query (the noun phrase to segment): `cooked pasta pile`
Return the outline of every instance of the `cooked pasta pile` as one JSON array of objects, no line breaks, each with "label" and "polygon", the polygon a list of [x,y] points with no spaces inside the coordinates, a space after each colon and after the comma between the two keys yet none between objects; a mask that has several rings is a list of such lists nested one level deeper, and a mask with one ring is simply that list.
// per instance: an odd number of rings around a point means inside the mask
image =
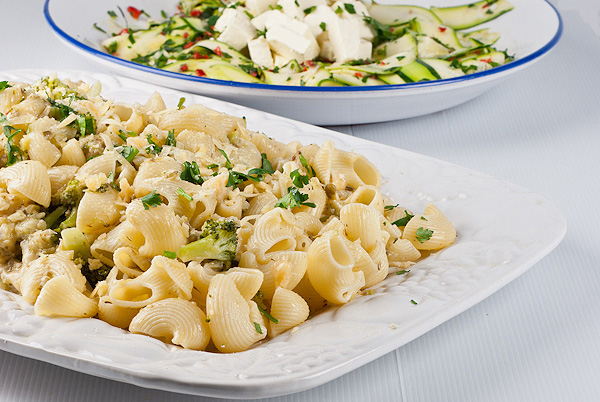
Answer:
[{"label": "cooked pasta pile", "polygon": [[297,326],[326,306],[346,303],[393,272],[402,271],[422,257],[422,253],[447,247],[457,236],[454,227],[434,205],[428,205],[421,216],[399,206],[379,191],[381,176],[377,168],[362,155],[337,149],[328,140],[322,146],[279,142],[264,134],[248,131],[243,120],[198,105],[167,107],[158,93],[145,104],[123,104],[100,97],[100,85],[44,77],[33,84],[0,81],[0,121],[2,126],[0,164],[0,287],[18,293],[34,306],[35,314],[45,316],[96,317],[118,327],[190,349],[239,353],[267,337],[273,337]]}]

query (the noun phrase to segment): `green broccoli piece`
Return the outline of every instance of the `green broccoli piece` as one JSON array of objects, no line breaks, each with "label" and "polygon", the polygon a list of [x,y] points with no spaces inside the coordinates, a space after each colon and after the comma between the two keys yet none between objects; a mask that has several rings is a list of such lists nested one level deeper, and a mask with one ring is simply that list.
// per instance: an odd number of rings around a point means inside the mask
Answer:
[{"label": "green broccoli piece", "polygon": [[177,257],[186,262],[195,259],[203,260],[206,259],[211,259],[231,262],[235,257],[237,245],[237,232],[238,226],[234,221],[229,219],[217,220],[208,219],[202,226],[202,231],[198,240],[183,246],[177,250]]},{"label": "green broccoli piece", "polygon": [[51,204],[55,207],[55,209],[47,212],[45,219],[48,228],[60,231],[66,228],[70,228],[75,226],[78,205],[83,196],[84,185],[83,185],[77,180],[71,180],[62,192],[53,197]]},{"label": "green broccoli piece", "polygon": [[53,204],[63,206],[65,206],[69,208],[76,207],[83,196],[84,185],[82,185],[78,180],[72,179],[74,180],[69,181],[67,185],[63,191],[57,195],[53,201]]},{"label": "green broccoli piece", "polygon": [[105,280],[112,268],[104,265],[97,269],[92,270],[87,263],[84,263],[81,268],[81,272],[87,280],[93,289],[97,284],[99,282]]}]

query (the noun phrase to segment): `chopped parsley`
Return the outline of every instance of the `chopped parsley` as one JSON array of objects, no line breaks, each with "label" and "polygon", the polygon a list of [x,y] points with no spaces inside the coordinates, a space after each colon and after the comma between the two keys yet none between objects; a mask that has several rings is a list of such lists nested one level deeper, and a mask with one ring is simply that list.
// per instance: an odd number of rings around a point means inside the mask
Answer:
[{"label": "chopped parsley", "polygon": [[166,139],[166,145],[175,147],[176,145],[175,133],[174,130],[170,130],[172,131],[169,131]]},{"label": "chopped parsley", "polygon": [[309,178],[317,176],[316,175],[316,173],[313,167],[308,165],[306,158],[300,152],[300,154],[299,158],[302,165],[306,170],[309,177]]},{"label": "chopped parsley", "polygon": [[313,208],[317,207],[314,203],[306,202],[310,196],[307,194],[301,193],[298,188],[294,187],[288,187],[288,193],[279,199],[275,205],[275,207],[285,208],[292,208],[300,206],[307,206]]},{"label": "chopped parsley", "polygon": [[397,205],[388,205],[384,206],[384,210],[387,211],[389,211],[399,206],[399,204],[395,204]]},{"label": "chopped parsley", "polygon": [[411,303],[415,305],[419,304],[413,299],[411,299]]},{"label": "chopped parsley", "polygon": [[416,238],[420,243],[424,243],[426,241],[430,239],[434,232],[433,231],[429,229],[425,229],[421,227],[416,230]]},{"label": "chopped parsley", "polygon": [[267,318],[270,321],[276,324],[280,321],[271,315],[259,304],[257,304],[257,306],[261,314]]},{"label": "chopped parsley", "polygon": [[123,146],[118,152],[129,162],[131,163],[135,157],[136,157],[140,150],[132,146]]},{"label": "chopped parsley", "polygon": [[181,110],[183,107],[186,100],[186,98],[185,97],[181,97],[179,100],[177,107],[178,110]]},{"label": "chopped parsley", "polygon": [[153,191],[140,199],[143,205],[145,210],[149,210],[151,206],[152,207],[156,207],[162,204],[162,199],[160,195],[155,191]]},{"label": "chopped parsley", "polygon": [[189,162],[185,161],[183,164],[183,170],[180,175],[181,179],[192,183],[194,184],[201,185],[204,181],[200,174],[199,167],[196,161]]},{"label": "chopped parsley", "polygon": [[411,214],[406,210],[404,210],[405,216],[391,223],[399,227],[406,226],[410,220],[411,219],[415,216]]},{"label": "chopped parsley", "polygon": [[397,270],[396,275],[399,275],[406,274],[410,272],[410,270],[401,270],[399,271],[398,272]]},{"label": "chopped parsley", "polygon": [[193,197],[188,194],[185,190],[180,187],[176,190],[176,194],[177,194],[182,197],[191,202],[192,200],[193,202]]},{"label": "chopped parsley", "polygon": [[353,5],[348,3],[344,3],[344,7],[346,11],[350,14],[356,14],[356,11]]},{"label": "chopped parsley", "polygon": [[168,258],[172,259],[176,259],[177,257],[177,253],[172,251],[163,251],[162,255]]},{"label": "chopped parsley", "polygon": [[262,334],[262,330],[260,325],[256,322],[254,322],[255,330],[256,328],[257,333]]},{"label": "chopped parsley", "polygon": [[294,185],[299,188],[302,188],[309,183],[309,177],[305,175],[303,175],[299,172],[299,168],[290,173],[290,176]]},{"label": "chopped parsley", "polygon": [[133,131],[128,131],[126,132],[122,130],[119,130],[119,134],[118,135],[122,140],[126,142],[128,137],[134,137],[138,135]]},{"label": "chopped parsley", "polygon": [[5,116],[0,113],[0,122],[2,125],[2,129],[7,139],[6,147],[7,159],[7,166],[13,165],[19,161],[23,159],[23,152],[18,146],[13,143],[13,138],[18,134],[22,132],[22,130],[9,125],[7,120]]},{"label": "chopped parsley", "polygon": [[162,147],[157,144],[153,141],[151,133],[147,135],[147,140],[149,144],[146,148],[146,151],[151,154],[157,155],[162,151]]},{"label": "chopped parsley", "polygon": [[0,81],[0,92],[7,88],[11,87],[11,85],[7,83],[9,82],[7,81]]}]

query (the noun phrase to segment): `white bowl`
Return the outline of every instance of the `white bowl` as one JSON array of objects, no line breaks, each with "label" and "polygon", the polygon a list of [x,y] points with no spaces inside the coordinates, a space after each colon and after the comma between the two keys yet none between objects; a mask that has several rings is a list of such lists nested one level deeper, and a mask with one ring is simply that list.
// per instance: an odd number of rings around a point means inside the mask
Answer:
[{"label": "white bowl", "polygon": [[[367,123],[394,120],[418,116],[446,109],[470,100],[483,93],[510,75],[532,64],[548,52],[558,41],[562,32],[562,23],[557,10],[545,0],[510,0],[515,9],[481,26],[502,34],[495,47],[517,57],[514,62],[486,71],[449,79],[425,82],[365,87],[297,87],[244,83],[218,80],[170,72],[120,59],[103,51],[101,41],[106,37],[93,27],[93,23],[104,24],[109,20],[107,10],[125,9],[129,6],[136,6],[146,11],[152,16],[159,16],[162,9],[168,12],[175,10],[176,1],[152,0],[46,0],[44,12],[48,22],[56,34],[71,47],[101,63],[114,72],[151,83],[180,90],[213,97],[318,125],[338,125]],[[469,0],[419,1],[420,6],[440,5],[447,6],[467,3]],[[411,4],[410,0],[395,0],[400,4]]]},{"label": "white bowl", "polygon": [[[423,115],[450,108],[472,99],[498,84],[510,75],[532,64],[548,52],[558,41],[562,32],[562,22],[556,9],[545,0],[510,0],[515,9],[481,26],[488,27],[502,35],[495,47],[517,57],[514,62],[486,71],[450,79],[394,85],[384,85],[365,87],[297,87],[224,81],[166,71],[120,59],[105,52],[100,45],[105,35],[92,27],[94,23],[105,24],[109,19],[106,11],[135,5],[154,16],[159,16],[161,10],[174,11],[177,1],[167,3],[162,0],[46,0],[44,11],[47,20],[54,32],[72,48],[101,63],[113,71],[132,78],[167,87],[213,97],[318,125],[338,125],[368,123],[401,119]],[[420,6],[440,5],[447,6],[467,3],[468,0],[423,1]],[[395,0],[404,4],[410,4],[410,0],[405,1]]]}]

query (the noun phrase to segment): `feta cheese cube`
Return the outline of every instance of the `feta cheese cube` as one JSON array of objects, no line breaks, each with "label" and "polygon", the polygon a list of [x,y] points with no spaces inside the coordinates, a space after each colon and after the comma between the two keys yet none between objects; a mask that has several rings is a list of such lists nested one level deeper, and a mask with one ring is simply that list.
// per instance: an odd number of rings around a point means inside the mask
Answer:
[{"label": "feta cheese cube", "polygon": [[335,21],[339,18],[332,9],[325,5],[318,5],[314,11],[309,14],[304,18],[304,22],[310,29],[313,35],[316,37],[323,32],[323,27],[327,28],[327,23]]},{"label": "feta cheese cube", "polygon": [[353,21],[353,23],[360,32],[360,39],[373,40],[374,36],[374,32],[370,25],[366,23],[363,19],[364,16],[370,16],[366,6],[362,1],[352,0],[341,1],[339,0],[332,4],[331,9],[335,11],[339,8],[343,11],[337,14],[340,18]]},{"label": "feta cheese cube", "polygon": [[217,39],[228,44],[239,51],[246,47],[248,42],[256,37],[256,30],[247,14],[243,10],[236,8],[226,8],[215,24],[215,30],[221,33]]},{"label": "feta cheese cube", "polygon": [[[270,47],[278,54],[289,60],[296,59],[299,63],[315,58],[319,53],[319,47],[314,37],[308,38],[292,30],[280,25],[275,25],[267,27],[266,38]],[[310,34],[310,30],[306,31]]]},{"label": "feta cheese cube", "polygon": [[246,7],[249,12],[255,16],[257,16],[269,10],[277,4],[277,0],[246,0]]},{"label": "feta cheese cube", "polygon": [[255,16],[251,21],[252,25],[259,31],[264,31],[266,27],[266,21],[272,18],[275,19],[281,18],[285,18],[287,16],[278,10],[270,10]]},{"label": "feta cheese cube", "polygon": [[353,60],[370,58],[371,54],[372,44],[369,42],[360,38],[360,33],[355,21],[338,18],[337,20],[327,25],[327,29],[335,57],[336,63],[343,63]]},{"label": "feta cheese cube", "polygon": [[277,3],[281,8],[284,14],[291,18],[302,20],[304,16],[304,12],[296,3],[297,0],[279,0]]},{"label": "feta cheese cube", "polygon": [[267,41],[265,37],[259,37],[248,42],[248,48],[250,56],[253,62],[262,67],[270,69],[274,68],[274,61],[272,55],[271,50]]}]

